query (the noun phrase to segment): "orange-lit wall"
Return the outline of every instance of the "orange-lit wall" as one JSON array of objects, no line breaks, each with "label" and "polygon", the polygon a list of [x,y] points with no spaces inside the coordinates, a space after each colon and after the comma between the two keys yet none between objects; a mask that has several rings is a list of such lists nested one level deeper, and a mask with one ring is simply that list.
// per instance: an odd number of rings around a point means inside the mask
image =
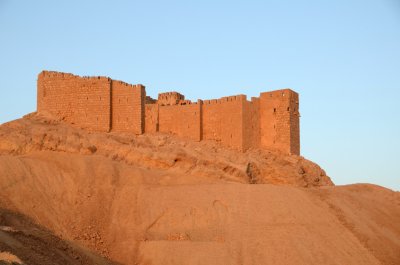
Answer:
[{"label": "orange-lit wall", "polygon": [[132,85],[105,77],[82,77],[63,73],[43,71],[38,78],[38,84],[37,107],[39,112],[48,112],[76,125],[89,130],[108,132],[126,132],[138,134],[159,132],[175,134],[179,136],[197,141],[204,140],[212,140],[232,148],[245,151],[251,148],[267,148],[293,154],[300,155],[299,99],[298,94],[290,89],[286,89],[261,93],[259,98],[255,97],[248,101],[245,95],[231,96],[213,100],[206,100],[193,103],[189,100],[184,100],[184,96],[176,92],[161,93],[158,101],[146,97],[145,87],[141,85]]}]

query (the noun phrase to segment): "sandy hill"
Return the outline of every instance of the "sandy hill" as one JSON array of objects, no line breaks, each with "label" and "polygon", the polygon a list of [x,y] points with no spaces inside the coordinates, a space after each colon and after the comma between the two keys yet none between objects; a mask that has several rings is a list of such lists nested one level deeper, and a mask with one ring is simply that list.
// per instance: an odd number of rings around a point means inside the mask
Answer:
[{"label": "sandy hill", "polygon": [[319,166],[299,156],[290,156],[267,150],[250,150],[244,153],[224,148],[213,142],[193,142],[162,134],[136,136],[127,134],[104,133],[90,133],[48,116],[30,114],[21,119],[0,125],[0,264],[122,264],[364,264],[400,264],[400,194],[378,186],[365,184],[334,186],[330,179]]}]

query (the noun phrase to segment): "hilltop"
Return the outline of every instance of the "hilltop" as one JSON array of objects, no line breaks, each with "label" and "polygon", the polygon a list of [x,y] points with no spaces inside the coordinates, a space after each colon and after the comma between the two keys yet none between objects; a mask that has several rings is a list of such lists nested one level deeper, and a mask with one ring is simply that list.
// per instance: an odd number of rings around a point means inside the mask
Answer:
[{"label": "hilltop", "polygon": [[366,184],[335,186],[322,168],[303,157],[266,149],[251,148],[244,152],[239,152],[212,141],[197,142],[158,132],[139,135],[117,132],[107,133],[86,131],[48,114],[31,113],[24,118],[0,125],[0,250],[14,256],[27,264],[398,264],[400,260],[400,194],[378,186]]}]

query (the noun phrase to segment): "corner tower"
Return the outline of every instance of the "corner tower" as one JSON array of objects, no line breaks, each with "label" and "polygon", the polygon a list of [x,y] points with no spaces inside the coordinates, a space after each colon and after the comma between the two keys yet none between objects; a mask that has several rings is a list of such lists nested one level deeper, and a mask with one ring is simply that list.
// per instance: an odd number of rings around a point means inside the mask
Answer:
[{"label": "corner tower", "polygon": [[260,95],[260,143],[261,147],[276,149],[291,154],[300,155],[300,139],[299,116],[300,118],[299,109],[299,97],[297,93],[289,89],[284,89],[275,91],[262,93]]}]

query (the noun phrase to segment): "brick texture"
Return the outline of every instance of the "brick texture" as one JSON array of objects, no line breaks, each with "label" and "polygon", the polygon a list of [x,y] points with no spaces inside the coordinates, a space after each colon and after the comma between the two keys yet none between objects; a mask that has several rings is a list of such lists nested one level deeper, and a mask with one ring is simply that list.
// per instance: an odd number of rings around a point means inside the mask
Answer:
[{"label": "brick texture", "polygon": [[152,104],[146,104],[145,107],[145,132],[154,133],[159,131],[159,106],[158,104],[154,104],[155,102]]},{"label": "brick texture", "polygon": [[246,99],[245,95],[240,95],[236,96],[232,96],[214,100],[205,100],[203,106],[203,139],[210,140],[214,140],[222,143],[223,145],[232,147],[236,149],[243,150],[243,105]]},{"label": "brick texture", "polygon": [[287,89],[261,93],[259,97],[253,97],[249,102],[245,95],[230,96],[218,99],[193,102],[185,99],[184,95],[177,92],[160,93],[157,100],[147,97],[144,85],[132,85],[105,77],[81,77],[70,74],[44,71],[38,77],[37,108],[39,112],[49,112],[73,124],[89,130],[108,132],[125,132],[138,134],[159,132],[170,133],[196,141],[205,140],[213,140],[232,148],[244,151],[250,148],[269,148],[296,155],[300,155],[299,95],[295,92]]},{"label": "brick texture", "polygon": [[54,114],[67,121],[89,130],[108,132],[110,129],[110,87],[111,79],[104,77],[81,77],[70,74],[44,71],[38,75],[37,107],[39,112],[44,111]]},{"label": "brick texture", "polygon": [[261,93],[260,100],[260,133],[261,147],[272,148],[293,154],[300,154],[299,117],[298,106],[298,94],[289,89],[285,89],[276,91]]},{"label": "brick texture", "polygon": [[244,101],[243,110],[243,149],[246,150],[250,148],[260,147],[260,102],[259,98],[253,97],[251,101]]},{"label": "brick texture", "polygon": [[131,132],[137,134],[142,134],[144,131],[144,119],[145,114],[144,105],[145,93],[143,85],[132,85],[119,81],[114,81],[114,79],[111,83],[111,130],[118,132]]},{"label": "brick texture", "polygon": [[192,139],[192,140],[199,141],[201,140],[201,131],[200,127],[201,121],[201,102],[196,103],[181,105],[177,105],[159,106],[159,131],[167,133],[173,133],[179,136]]},{"label": "brick texture", "polygon": [[120,81],[115,81],[106,77],[82,77],[65,73],[42,71],[38,77],[38,81],[37,106],[38,112],[49,112],[71,123],[88,130],[107,132],[111,131],[124,132],[130,132],[138,134],[143,134],[145,127],[145,116],[144,101],[146,96],[144,86],[140,85],[130,85]]}]

